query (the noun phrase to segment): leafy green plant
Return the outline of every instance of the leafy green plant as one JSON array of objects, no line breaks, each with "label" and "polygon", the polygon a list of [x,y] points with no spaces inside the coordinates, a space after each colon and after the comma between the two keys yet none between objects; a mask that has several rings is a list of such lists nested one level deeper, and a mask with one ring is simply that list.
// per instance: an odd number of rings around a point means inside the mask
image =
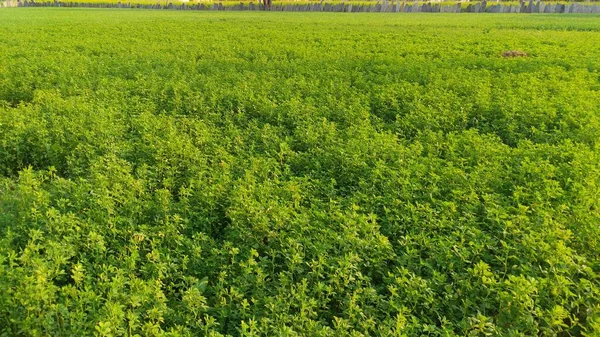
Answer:
[{"label": "leafy green plant", "polygon": [[[333,13],[232,13],[129,11],[29,8],[0,11],[0,280],[0,336],[597,336],[600,332],[600,195],[600,87],[598,83],[600,21],[594,16],[545,16],[363,15],[351,17]],[[503,58],[504,50],[526,50],[528,57]]]}]

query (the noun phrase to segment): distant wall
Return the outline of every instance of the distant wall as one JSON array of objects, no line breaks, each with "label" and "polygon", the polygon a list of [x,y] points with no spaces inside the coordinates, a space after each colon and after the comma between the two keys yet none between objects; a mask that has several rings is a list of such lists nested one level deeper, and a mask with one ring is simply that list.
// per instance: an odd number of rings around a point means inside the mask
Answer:
[{"label": "distant wall", "polygon": [[[459,3],[452,5],[445,5],[433,2],[415,2],[386,1],[379,3],[358,5],[339,3],[334,4],[321,2],[320,3],[273,5],[271,11],[327,12],[412,12],[479,13],[600,13],[600,4],[588,5],[577,3],[565,4],[538,2],[531,1],[527,2],[523,1],[518,5],[512,5],[499,3],[477,2],[464,7]],[[5,7],[78,7],[101,8],[130,8],[153,9],[225,11],[253,11],[264,10],[263,5],[256,3],[229,5],[225,6],[221,3],[205,4],[151,4],[111,3],[104,4],[64,1],[46,2],[40,2],[24,0],[12,0],[0,2]]]}]

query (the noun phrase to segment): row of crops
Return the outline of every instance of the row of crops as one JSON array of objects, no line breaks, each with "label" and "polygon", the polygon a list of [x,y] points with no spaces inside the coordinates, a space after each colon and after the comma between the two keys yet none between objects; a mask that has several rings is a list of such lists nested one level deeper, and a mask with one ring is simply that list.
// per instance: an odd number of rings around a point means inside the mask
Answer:
[{"label": "row of crops", "polygon": [[0,10],[0,336],[598,336],[600,329],[600,48],[600,19],[596,16],[542,16],[362,15],[351,18],[344,14],[141,11],[24,8]]}]

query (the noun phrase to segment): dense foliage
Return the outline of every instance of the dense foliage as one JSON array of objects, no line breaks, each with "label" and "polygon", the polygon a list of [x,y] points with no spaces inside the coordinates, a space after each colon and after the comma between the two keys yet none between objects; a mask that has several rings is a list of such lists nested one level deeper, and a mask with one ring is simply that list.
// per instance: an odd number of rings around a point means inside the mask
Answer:
[{"label": "dense foliage", "polygon": [[[9,9],[0,14],[0,336],[598,336],[600,330],[600,57],[600,20],[597,16],[367,15],[276,13],[219,13],[37,9]],[[522,50],[527,57],[502,58],[505,50]]]}]

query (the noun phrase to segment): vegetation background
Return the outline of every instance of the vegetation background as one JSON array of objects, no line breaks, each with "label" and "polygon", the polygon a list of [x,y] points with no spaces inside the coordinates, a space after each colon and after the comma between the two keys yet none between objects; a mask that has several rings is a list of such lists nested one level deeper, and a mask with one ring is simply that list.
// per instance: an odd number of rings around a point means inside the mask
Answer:
[{"label": "vegetation background", "polygon": [[[225,13],[27,8],[0,10],[0,336],[598,336],[600,332],[600,43],[600,19],[593,15],[356,15],[313,13]],[[527,57],[503,58],[506,50],[523,50]]]}]

